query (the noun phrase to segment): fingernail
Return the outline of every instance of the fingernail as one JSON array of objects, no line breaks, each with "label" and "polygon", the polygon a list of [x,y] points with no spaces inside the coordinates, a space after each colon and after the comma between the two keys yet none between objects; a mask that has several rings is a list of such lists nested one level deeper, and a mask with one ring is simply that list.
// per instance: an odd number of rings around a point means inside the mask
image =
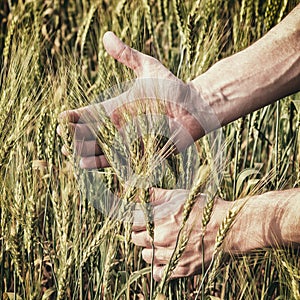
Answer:
[{"label": "fingernail", "polygon": [[71,153],[69,153],[67,148],[64,144],[61,149],[61,152],[66,156],[67,156]]},{"label": "fingernail", "polygon": [[83,160],[81,158],[79,164],[80,168],[85,169],[86,169],[86,166]]},{"label": "fingernail", "polygon": [[66,112],[63,112],[59,114],[58,117],[58,121],[61,121],[65,119],[66,117]]},{"label": "fingernail", "polygon": [[61,127],[59,124],[56,129],[58,135],[61,135],[62,134]]}]

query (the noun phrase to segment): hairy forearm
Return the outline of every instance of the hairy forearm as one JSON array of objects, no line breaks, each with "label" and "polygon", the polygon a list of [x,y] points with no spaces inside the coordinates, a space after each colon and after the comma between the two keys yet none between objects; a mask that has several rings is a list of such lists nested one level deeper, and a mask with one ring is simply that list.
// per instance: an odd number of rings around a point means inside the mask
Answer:
[{"label": "hairy forearm", "polygon": [[270,192],[260,195],[251,197],[250,199],[244,199],[237,201],[238,205],[245,203],[237,218],[227,239],[226,247],[229,252],[247,252],[255,249],[273,246],[280,246],[292,243],[300,244],[300,188],[288,190]]},{"label": "hairy forearm", "polygon": [[246,49],[232,56],[218,62],[205,73],[194,79],[191,83],[195,88],[199,90],[204,99],[212,106],[222,126],[236,119],[271,103],[283,97],[296,92],[300,90],[300,5],[298,5],[284,20],[270,31],[261,39]]}]

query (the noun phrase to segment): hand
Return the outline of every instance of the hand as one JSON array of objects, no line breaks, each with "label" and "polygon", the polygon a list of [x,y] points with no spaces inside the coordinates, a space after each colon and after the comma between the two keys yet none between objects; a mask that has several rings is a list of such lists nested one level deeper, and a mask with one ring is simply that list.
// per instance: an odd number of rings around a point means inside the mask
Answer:
[{"label": "hand", "polygon": [[[156,59],[141,53],[131,48],[123,43],[111,32],[107,32],[103,38],[104,45],[108,53],[114,58],[134,71],[138,79],[129,90],[122,94],[101,103],[103,107],[118,129],[121,125],[122,113],[126,107],[132,115],[136,114],[135,107],[135,101],[138,99],[148,99],[145,103],[146,108],[151,108],[153,103],[153,98],[163,99],[165,107],[164,112],[168,118],[171,135],[176,136],[176,140],[173,141],[179,151],[200,137],[206,132],[218,126],[217,122],[210,112],[208,105],[199,100],[200,95],[193,85],[186,84],[177,78]],[[75,150],[77,154],[81,156],[80,167],[89,169],[106,167],[109,165],[105,157],[89,127],[89,122],[101,122],[101,120],[92,120],[86,121],[85,115],[92,115],[93,106],[89,106],[78,109],[66,111],[61,114],[60,118],[69,123],[72,131],[76,132]],[[59,125],[57,133],[62,134],[62,129]],[[62,152],[67,155],[66,147],[63,147]],[[199,111],[205,112],[202,116],[197,115]]]},{"label": "hand", "polygon": [[[154,222],[155,226],[154,233],[154,279],[160,282],[163,271],[171,256],[174,249],[182,218],[184,203],[188,195],[188,190],[167,190],[152,188],[150,199],[154,206]],[[209,223],[206,228],[203,246],[201,237],[202,231],[202,212],[206,202],[206,195],[199,195],[197,201],[194,206],[187,225],[187,229],[190,233],[188,243],[182,256],[178,264],[173,273],[171,278],[183,277],[193,275],[201,272],[202,261],[207,265],[212,258],[215,243],[215,239],[220,225],[231,203],[219,199],[215,199],[214,209]],[[144,214],[142,210],[137,210],[134,214],[132,241],[136,245],[144,247],[142,254],[143,258],[147,263],[151,263],[153,254],[152,248],[151,239],[146,230]],[[204,246],[205,254],[204,260],[202,256],[202,248]]]},{"label": "hand", "polygon": [[[300,243],[299,227],[300,189],[293,189],[289,190],[270,192],[232,202],[219,199],[215,199],[211,218],[206,228],[204,238],[204,246],[201,242],[202,224],[202,212],[206,202],[205,195],[199,195],[192,211],[187,225],[190,235],[186,248],[171,278],[183,277],[200,273],[203,260],[206,265],[211,261],[215,245],[215,240],[220,226],[229,211],[234,207],[242,207],[226,235],[222,246],[225,253],[236,254],[248,253],[256,249],[292,244],[299,247]],[[174,249],[182,218],[184,203],[189,192],[185,190],[167,190],[152,188],[150,198],[154,208],[154,245],[155,249],[154,258],[154,279],[160,282],[165,266],[169,260]],[[134,213],[132,242],[145,248],[142,252],[143,258],[147,263],[151,263],[153,254],[151,240],[146,230],[144,214],[141,209]],[[204,247],[205,258],[202,257],[202,247]]]}]

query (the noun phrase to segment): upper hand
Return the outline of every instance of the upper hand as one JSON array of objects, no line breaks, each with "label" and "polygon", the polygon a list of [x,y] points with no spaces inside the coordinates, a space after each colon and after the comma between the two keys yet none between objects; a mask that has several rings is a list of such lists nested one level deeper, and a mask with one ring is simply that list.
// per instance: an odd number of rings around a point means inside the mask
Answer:
[{"label": "upper hand", "polygon": [[[122,42],[111,32],[107,32],[103,38],[104,45],[108,53],[114,58],[134,71],[138,79],[129,90],[118,96],[105,101],[98,105],[102,105],[108,115],[118,129],[121,125],[122,114],[125,108],[132,115],[136,114],[136,104],[133,102],[139,98],[150,99],[157,97],[163,99],[165,107],[165,113],[168,118],[171,135],[176,135],[177,139],[173,141],[179,151],[187,146],[200,136],[203,135],[202,128],[197,119],[193,114],[195,112],[194,103],[197,99],[198,93],[193,87],[184,83],[175,76],[156,59],[129,47]],[[68,122],[71,129],[75,134],[75,139],[74,146],[76,154],[81,156],[80,164],[82,168],[103,168],[109,165],[90,128],[89,122],[101,122],[101,120],[92,120],[94,114],[90,113],[95,109],[92,105],[78,109],[66,111],[60,114],[60,119]],[[57,133],[62,134],[63,129],[59,125]],[[66,147],[63,147],[62,151],[66,156],[68,153]],[[151,109],[151,105],[147,101],[146,106]],[[88,121],[84,116],[89,115]]]}]

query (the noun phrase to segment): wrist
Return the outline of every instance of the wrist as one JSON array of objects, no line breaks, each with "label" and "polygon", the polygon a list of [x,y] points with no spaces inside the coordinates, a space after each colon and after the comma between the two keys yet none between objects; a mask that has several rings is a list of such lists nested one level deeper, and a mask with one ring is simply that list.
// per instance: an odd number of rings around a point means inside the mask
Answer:
[{"label": "wrist", "polygon": [[204,73],[199,76],[192,81],[193,86],[198,89],[204,99],[214,111],[222,127],[223,126],[259,108],[258,102],[261,97],[260,92],[260,87],[263,81],[257,78],[257,74],[261,70],[249,71],[249,67],[255,63],[256,59],[252,56],[257,53],[253,50],[253,46],[219,61]]},{"label": "wrist", "polygon": [[221,112],[218,106],[218,104],[222,95],[210,89],[204,74],[191,81],[188,84],[190,90],[189,109],[192,113],[198,125],[196,128],[200,127],[201,129],[196,136],[195,140],[199,139],[206,134],[214,130],[219,128],[223,125]]},{"label": "wrist", "polygon": [[245,253],[255,249],[280,246],[292,243],[300,243],[300,189],[292,189],[283,191],[273,191],[246,199],[237,200],[243,207],[237,216],[235,221],[226,239],[225,247],[225,251],[236,253]]},{"label": "wrist", "polygon": [[225,247],[226,252],[240,254],[247,253],[254,250],[265,248],[279,244],[278,240],[281,239],[280,232],[277,220],[277,203],[271,200],[272,192],[239,200],[233,205],[239,205],[243,206],[241,210],[238,214],[230,231],[226,240]]},{"label": "wrist", "polygon": [[300,189],[295,189],[290,190],[274,192],[275,199],[279,200],[276,206],[276,219],[277,229],[279,234],[278,235],[280,238],[279,242],[282,244],[287,245],[292,243],[296,243],[300,244]]}]

